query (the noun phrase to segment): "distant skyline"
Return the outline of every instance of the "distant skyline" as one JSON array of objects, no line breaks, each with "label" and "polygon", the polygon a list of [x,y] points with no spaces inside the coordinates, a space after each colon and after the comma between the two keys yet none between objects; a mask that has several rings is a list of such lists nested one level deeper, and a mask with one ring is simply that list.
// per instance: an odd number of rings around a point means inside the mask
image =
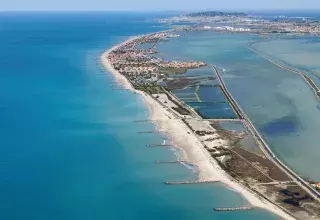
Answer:
[{"label": "distant skyline", "polygon": [[163,0],[159,1],[141,0],[1,0],[0,10],[6,10],[10,11],[21,10],[25,11],[36,10],[62,10],[66,11],[73,10],[83,10],[108,11],[129,10],[139,11],[152,10],[209,10],[207,9],[216,10],[256,10],[289,9],[293,10],[312,9],[320,9],[320,0],[266,0],[262,1],[256,0],[226,0],[222,1],[202,0],[191,1],[181,0]]}]

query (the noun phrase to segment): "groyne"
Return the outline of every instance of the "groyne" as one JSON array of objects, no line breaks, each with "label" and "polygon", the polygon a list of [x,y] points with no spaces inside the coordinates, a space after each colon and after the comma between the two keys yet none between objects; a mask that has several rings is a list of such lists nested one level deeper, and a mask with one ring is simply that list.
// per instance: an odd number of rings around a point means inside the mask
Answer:
[{"label": "groyne", "polygon": [[139,131],[138,134],[149,134],[158,133],[158,131]]},{"label": "groyne", "polygon": [[254,208],[250,206],[244,206],[242,207],[229,207],[219,208],[215,208],[212,210],[220,212],[233,211],[244,211],[251,210]]},{"label": "groyne", "polygon": [[171,161],[155,161],[156,164],[168,164],[181,163],[185,163],[188,161],[184,160],[175,160]]},{"label": "groyne", "polygon": [[151,144],[147,145],[147,147],[170,147],[174,145],[171,144]]},{"label": "groyne", "polygon": [[178,185],[193,184],[210,184],[220,182],[218,181],[214,181],[209,180],[205,181],[168,181],[164,183],[167,185]]}]

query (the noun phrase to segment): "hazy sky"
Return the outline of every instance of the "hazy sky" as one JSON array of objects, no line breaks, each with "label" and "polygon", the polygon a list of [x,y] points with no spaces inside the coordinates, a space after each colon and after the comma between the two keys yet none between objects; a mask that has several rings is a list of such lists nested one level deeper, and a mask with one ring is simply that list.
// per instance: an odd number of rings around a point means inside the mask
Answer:
[{"label": "hazy sky", "polygon": [[276,8],[281,9],[320,9],[320,0],[191,0],[117,0],[0,0],[0,10],[151,10],[186,10],[209,9],[272,9]]}]

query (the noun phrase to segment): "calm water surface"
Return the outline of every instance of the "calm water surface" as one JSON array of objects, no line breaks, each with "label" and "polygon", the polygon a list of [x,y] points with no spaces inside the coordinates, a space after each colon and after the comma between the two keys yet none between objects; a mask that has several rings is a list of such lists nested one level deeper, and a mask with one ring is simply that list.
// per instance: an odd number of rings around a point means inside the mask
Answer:
[{"label": "calm water surface", "polygon": [[217,213],[211,212],[213,207],[242,205],[247,203],[240,195],[220,185],[167,187],[163,181],[195,179],[195,173],[181,165],[158,165],[153,162],[157,160],[175,159],[175,153],[169,149],[150,149],[144,146],[151,143],[161,143],[165,137],[157,135],[137,135],[138,131],[155,129],[152,124],[132,123],[135,120],[148,118],[148,113],[140,97],[129,92],[112,90],[109,86],[114,84],[114,79],[108,72],[100,71],[99,56],[103,50],[134,35],[161,30],[159,26],[151,20],[155,17],[166,16],[159,14],[134,14],[114,13],[110,14],[88,13],[48,13],[44,14],[20,13],[0,13],[0,187],[0,220],[57,220],[154,219],[211,219],[261,219],[272,220],[278,217],[264,211],[256,210],[249,212]]}]

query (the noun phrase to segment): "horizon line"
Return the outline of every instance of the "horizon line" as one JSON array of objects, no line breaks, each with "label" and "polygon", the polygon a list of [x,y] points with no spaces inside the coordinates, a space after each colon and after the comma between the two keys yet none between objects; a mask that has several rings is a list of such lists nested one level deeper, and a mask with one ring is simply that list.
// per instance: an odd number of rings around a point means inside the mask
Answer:
[{"label": "horizon line", "polygon": [[252,8],[244,9],[232,9],[228,8],[228,9],[224,8],[216,9],[209,8],[205,9],[108,9],[104,10],[98,9],[52,9],[54,10],[48,9],[0,9],[0,12],[194,12],[215,11],[225,11],[229,12],[232,11],[236,12],[255,11],[308,11],[320,11],[320,8],[266,8],[262,9],[256,8],[257,9]]}]

